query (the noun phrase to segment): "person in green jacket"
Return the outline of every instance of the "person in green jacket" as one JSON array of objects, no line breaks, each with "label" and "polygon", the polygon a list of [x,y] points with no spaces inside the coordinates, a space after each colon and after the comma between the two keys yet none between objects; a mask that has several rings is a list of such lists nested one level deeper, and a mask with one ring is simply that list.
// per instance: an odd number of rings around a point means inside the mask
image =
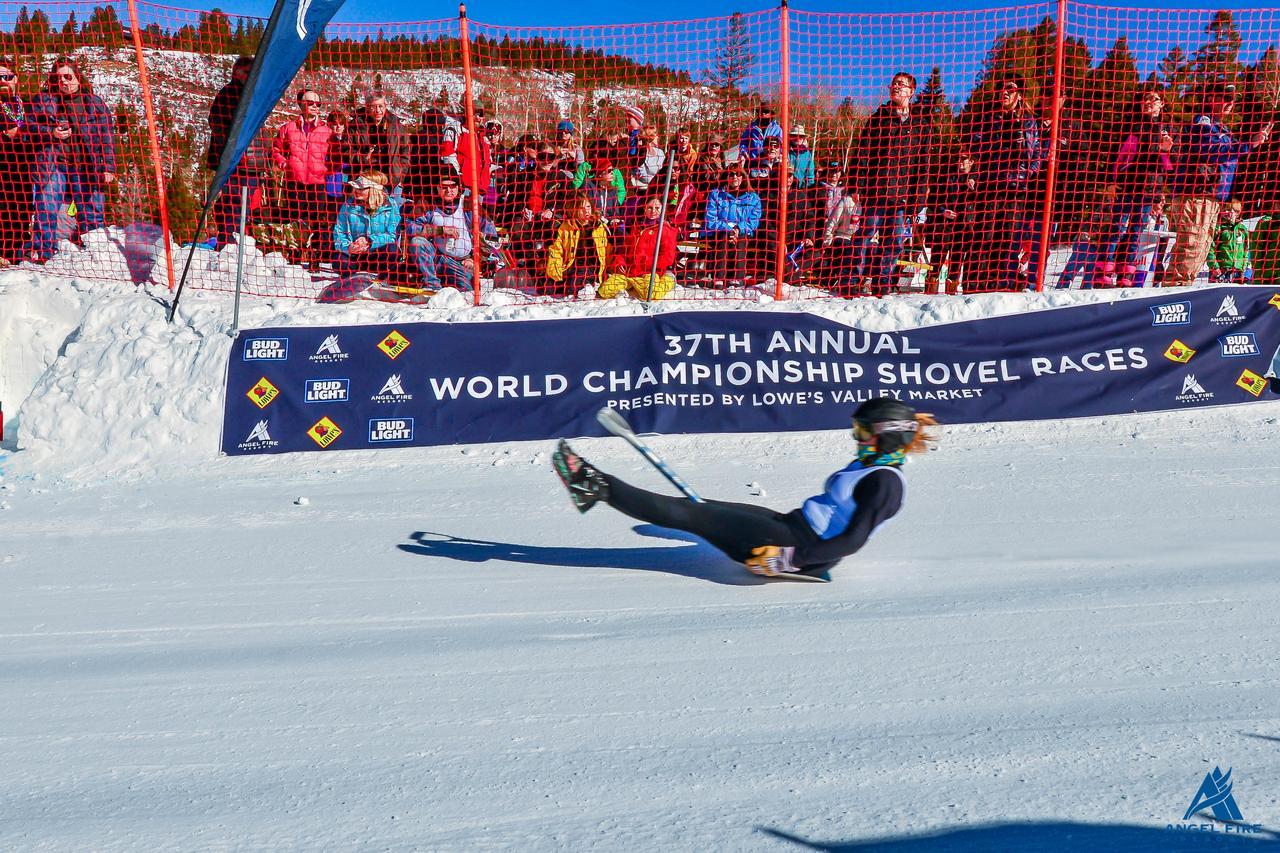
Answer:
[{"label": "person in green jacket", "polygon": [[1215,229],[1213,246],[1208,261],[1211,281],[1242,284],[1252,277],[1250,273],[1252,235],[1247,227],[1241,222],[1243,204],[1238,200],[1233,200],[1222,208],[1219,222]]}]

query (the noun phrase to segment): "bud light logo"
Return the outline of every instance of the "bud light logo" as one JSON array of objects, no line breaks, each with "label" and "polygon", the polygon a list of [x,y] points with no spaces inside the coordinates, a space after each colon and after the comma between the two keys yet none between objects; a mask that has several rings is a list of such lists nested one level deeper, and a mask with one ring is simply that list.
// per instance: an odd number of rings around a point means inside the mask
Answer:
[{"label": "bud light logo", "polygon": [[1253,332],[1224,335],[1218,339],[1221,346],[1221,355],[1226,358],[1243,357],[1259,355],[1260,351]]},{"label": "bud light logo", "polygon": [[1153,314],[1153,326],[1188,325],[1191,321],[1191,305],[1190,301],[1186,301],[1150,307]]},{"label": "bud light logo", "polygon": [[373,443],[408,442],[413,441],[414,431],[414,418],[397,418],[395,419],[370,419],[369,424],[369,431],[368,442]]},{"label": "bud light logo", "polygon": [[349,395],[349,379],[314,379],[306,381],[304,399],[305,403],[326,403],[347,402]]},{"label": "bud light logo", "polygon": [[244,340],[243,361],[285,361],[288,357],[288,338],[253,338]]}]

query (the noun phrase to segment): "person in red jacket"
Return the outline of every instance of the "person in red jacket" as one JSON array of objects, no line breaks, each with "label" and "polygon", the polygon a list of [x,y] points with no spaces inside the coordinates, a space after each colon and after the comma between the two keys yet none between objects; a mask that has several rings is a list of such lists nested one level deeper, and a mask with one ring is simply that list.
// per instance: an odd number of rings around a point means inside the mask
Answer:
[{"label": "person in red jacket", "polygon": [[326,178],[329,171],[329,149],[332,131],[321,117],[321,98],[315,90],[303,89],[297,96],[300,112],[299,118],[281,125],[273,146],[273,163],[283,172],[281,213],[290,221],[303,221],[314,231],[321,225],[327,226],[324,215],[328,208],[326,197]]},{"label": "person in red jacket", "polygon": [[[470,194],[478,194],[482,205],[489,193],[491,182],[492,151],[488,137],[482,133],[477,134],[478,140],[473,144],[471,135],[464,126],[457,144],[457,153],[461,182]],[[472,185],[472,169],[471,162],[475,159],[475,186]]]},{"label": "person in red jacket", "polygon": [[[638,299],[663,299],[675,288],[675,276],[669,271],[676,261],[678,252],[676,230],[667,223],[661,229],[661,241],[658,236],[663,205],[662,193],[658,192],[647,196],[644,208],[644,221],[629,231],[621,252],[615,256],[612,272],[597,291],[598,298],[612,298],[626,292]],[[653,270],[655,247],[657,251],[657,264],[656,273],[650,290],[650,275]]]}]

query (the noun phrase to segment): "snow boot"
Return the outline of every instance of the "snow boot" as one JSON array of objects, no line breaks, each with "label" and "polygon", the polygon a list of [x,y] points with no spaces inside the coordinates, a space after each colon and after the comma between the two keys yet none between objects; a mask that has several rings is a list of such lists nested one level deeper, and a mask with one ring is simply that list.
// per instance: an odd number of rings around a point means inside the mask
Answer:
[{"label": "snow boot", "polygon": [[1099,262],[1095,264],[1093,282],[1093,289],[1111,288],[1116,286],[1115,265],[1113,262]]},{"label": "snow boot", "polygon": [[1137,271],[1136,266],[1127,263],[1120,268],[1119,280],[1117,286],[1123,288],[1131,288],[1135,287],[1135,279]]},{"label": "snow boot", "polygon": [[600,500],[607,500],[609,492],[608,482],[601,473],[572,450],[562,438],[552,456],[554,469],[568,490],[572,501],[580,513],[585,513]]}]

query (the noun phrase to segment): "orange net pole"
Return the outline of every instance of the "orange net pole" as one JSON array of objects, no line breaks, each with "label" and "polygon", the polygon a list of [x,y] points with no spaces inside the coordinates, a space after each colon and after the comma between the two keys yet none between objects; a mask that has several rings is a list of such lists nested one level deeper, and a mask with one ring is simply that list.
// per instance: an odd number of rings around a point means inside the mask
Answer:
[{"label": "orange net pole", "polygon": [[789,12],[787,0],[782,0],[779,10],[779,42],[781,61],[780,93],[781,111],[781,124],[786,162],[778,171],[778,191],[780,199],[778,210],[778,229],[775,253],[775,299],[782,299],[787,249],[788,202],[790,178],[790,155],[790,45]]},{"label": "orange net pole", "polygon": [[473,92],[473,78],[471,64],[470,41],[465,3],[459,6],[459,20],[464,86],[464,101],[467,132],[467,138],[464,144],[468,146],[469,154],[467,167],[469,172],[470,202],[472,217],[471,237],[472,241],[472,258],[474,273],[473,299],[476,306],[481,304],[481,290],[482,254],[481,250],[482,230],[479,170],[481,169],[481,148],[488,145],[487,140],[482,140],[477,133]]},{"label": "orange net pole", "polygon": [[147,124],[148,146],[155,181],[168,286],[172,292],[176,285],[172,252],[172,242],[164,173],[161,156],[152,93],[142,46],[141,29],[135,0],[128,0],[128,10],[131,26],[131,32],[141,87],[145,118]]},{"label": "orange net pole", "polygon": [[1067,26],[1067,0],[1058,0],[1056,28],[1054,70],[1053,98],[1049,131],[1050,135],[1045,193],[1041,214],[1039,236],[1039,251],[1035,285],[1035,291],[1040,292],[1044,291],[1049,258],[1051,226],[1055,195],[1059,148],[1061,143],[1061,110],[1064,94],[1065,37]]}]

